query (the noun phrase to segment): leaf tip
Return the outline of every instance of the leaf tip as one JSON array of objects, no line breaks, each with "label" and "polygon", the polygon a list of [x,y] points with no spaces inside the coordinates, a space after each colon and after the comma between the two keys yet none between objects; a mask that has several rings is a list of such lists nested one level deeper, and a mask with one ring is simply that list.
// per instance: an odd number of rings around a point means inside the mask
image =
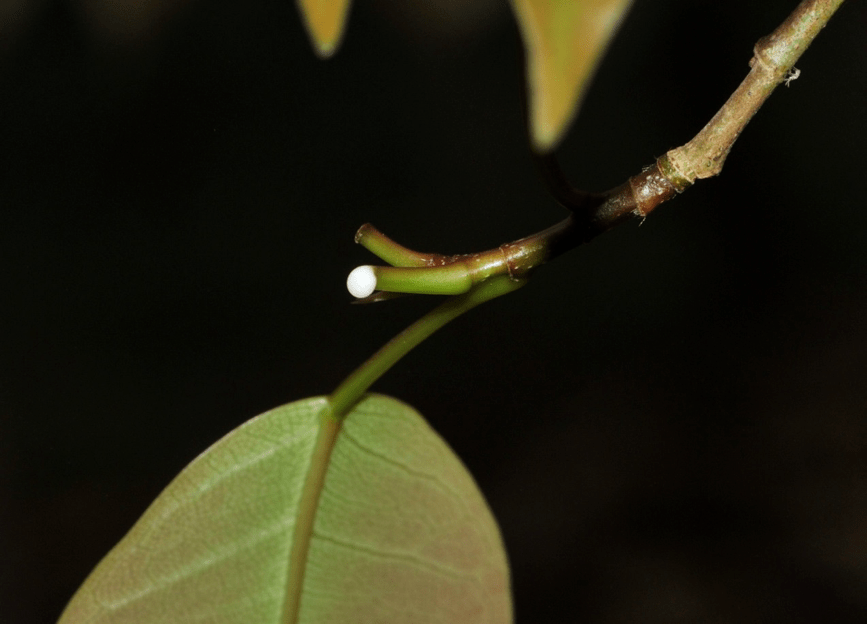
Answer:
[{"label": "leaf tip", "polygon": [[556,119],[540,105],[537,108],[537,112],[531,116],[531,124],[530,133],[534,150],[539,153],[542,154],[552,151],[560,141],[567,129],[571,120],[571,116],[565,119]]},{"label": "leaf tip", "polygon": [[347,288],[350,294],[355,298],[362,299],[370,296],[376,290],[377,278],[372,266],[364,265],[355,268],[349,275],[347,279]]},{"label": "leaf tip", "polygon": [[316,41],[314,44],[314,51],[321,60],[326,60],[332,57],[336,51],[338,46],[334,41],[326,42],[322,42]]},{"label": "leaf tip", "polygon": [[327,59],[334,55],[338,48],[345,28],[346,19],[350,5],[350,0],[298,0],[298,6],[315,52],[320,59]]},{"label": "leaf tip", "polygon": [[632,0],[586,0],[582,2],[567,0],[511,0],[526,51],[530,118],[529,127],[534,149],[539,153],[550,152],[561,141],[576,115],[588,83],[604,50]]}]

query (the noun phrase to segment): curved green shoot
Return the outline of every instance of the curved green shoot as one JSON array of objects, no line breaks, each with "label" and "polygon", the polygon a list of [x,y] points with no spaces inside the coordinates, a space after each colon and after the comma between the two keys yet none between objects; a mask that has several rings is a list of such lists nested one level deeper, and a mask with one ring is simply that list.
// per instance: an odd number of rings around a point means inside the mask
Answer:
[{"label": "curved green shoot", "polygon": [[446,257],[440,254],[423,253],[412,250],[397,243],[379,231],[372,224],[368,223],[361,226],[355,236],[355,242],[359,244],[372,253],[389,264],[396,267],[427,267],[442,264]]}]

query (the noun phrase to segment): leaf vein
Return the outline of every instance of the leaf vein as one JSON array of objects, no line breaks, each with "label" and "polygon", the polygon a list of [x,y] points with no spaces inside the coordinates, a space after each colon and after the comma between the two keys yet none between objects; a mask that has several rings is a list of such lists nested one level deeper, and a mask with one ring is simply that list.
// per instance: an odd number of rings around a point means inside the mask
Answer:
[{"label": "leaf vein", "polygon": [[457,570],[428,559],[425,559],[407,552],[388,551],[346,541],[331,535],[326,535],[320,532],[314,531],[313,537],[343,548],[370,556],[406,563],[457,580],[469,578],[476,579],[475,572]]}]

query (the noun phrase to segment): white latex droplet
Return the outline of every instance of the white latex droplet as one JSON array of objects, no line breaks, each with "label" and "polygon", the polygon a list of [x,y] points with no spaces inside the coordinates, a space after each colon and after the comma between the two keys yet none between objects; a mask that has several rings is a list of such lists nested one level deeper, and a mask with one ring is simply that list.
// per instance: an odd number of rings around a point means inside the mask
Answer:
[{"label": "white latex droplet", "polygon": [[367,265],[355,268],[349,275],[347,279],[347,288],[352,296],[358,298],[364,298],[370,296],[376,288],[377,279],[372,267]]}]

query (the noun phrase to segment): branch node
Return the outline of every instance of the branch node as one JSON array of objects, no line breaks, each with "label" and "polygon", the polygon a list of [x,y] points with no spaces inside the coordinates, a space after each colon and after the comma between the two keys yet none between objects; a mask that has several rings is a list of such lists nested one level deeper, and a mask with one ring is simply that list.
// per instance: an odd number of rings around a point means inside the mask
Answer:
[{"label": "branch node", "polygon": [[694,175],[692,179],[679,170],[672,161],[670,157],[671,150],[658,159],[656,164],[660,172],[671,185],[677,193],[682,193],[692,185],[694,180]]},{"label": "branch node", "polygon": [[629,183],[635,202],[634,214],[643,218],[645,217],[660,204],[670,199],[680,192],[661,170],[658,162],[646,168],[639,174],[630,178]]},{"label": "branch node", "polygon": [[753,51],[753,56],[749,63],[750,67],[755,69],[758,64],[758,70],[771,73],[774,71],[778,64],[768,57],[766,52],[770,47],[770,35],[760,38],[754,46]]}]

